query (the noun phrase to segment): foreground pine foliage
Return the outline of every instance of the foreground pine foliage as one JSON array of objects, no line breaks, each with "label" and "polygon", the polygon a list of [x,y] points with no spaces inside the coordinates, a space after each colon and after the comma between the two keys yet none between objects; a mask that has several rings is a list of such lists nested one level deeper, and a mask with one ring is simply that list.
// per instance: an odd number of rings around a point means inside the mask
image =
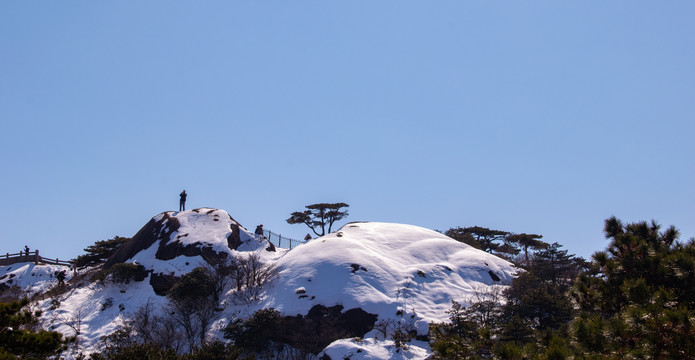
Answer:
[{"label": "foreground pine foliage", "polygon": [[53,331],[37,330],[37,319],[40,315],[40,312],[32,312],[27,309],[29,302],[26,298],[20,301],[14,301],[6,303],[0,303],[0,359],[42,359],[48,356],[59,353],[63,348],[64,342],[61,334]]},{"label": "foreground pine foliage", "polygon": [[503,302],[489,294],[487,300],[469,299],[469,308],[455,302],[450,312],[450,322],[431,325],[432,348],[435,359],[474,359],[483,358],[518,359],[695,359],[695,238],[684,243],[678,242],[679,232],[672,226],[663,231],[656,222],[625,224],[613,217],[606,221],[604,230],[609,243],[605,251],[595,253],[589,263],[569,255],[556,243],[539,250],[526,263],[525,269],[502,294]]}]

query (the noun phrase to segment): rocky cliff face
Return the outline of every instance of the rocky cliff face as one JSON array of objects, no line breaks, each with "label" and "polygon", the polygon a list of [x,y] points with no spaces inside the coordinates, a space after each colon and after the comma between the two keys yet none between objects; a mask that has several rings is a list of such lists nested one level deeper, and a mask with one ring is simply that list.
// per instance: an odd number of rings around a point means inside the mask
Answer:
[{"label": "rocky cliff face", "polygon": [[275,247],[266,241],[258,241],[244,228],[226,212],[218,209],[201,208],[182,212],[164,212],[154,217],[111,257],[105,263],[104,268],[108,269],[117,263],[133,262],[143,265],[151,273],[150,282],[157,293],[162,294],[172,286],[174,280],[193,265],[199,266],[207,264],[212,265],[227,261],[234,251],[246,243],[248,248],[264,248],[269,251],[275,251]]}]

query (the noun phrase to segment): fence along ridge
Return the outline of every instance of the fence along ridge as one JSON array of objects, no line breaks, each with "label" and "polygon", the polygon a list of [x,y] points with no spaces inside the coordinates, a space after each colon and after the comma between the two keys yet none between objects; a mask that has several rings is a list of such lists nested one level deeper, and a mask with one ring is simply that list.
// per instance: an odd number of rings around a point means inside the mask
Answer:
[{"label": "fence along ridge", "polygon": [[264,235],[268,241],[272,243],[278,247],[283,248],[283,243],[289,243],[289,249],[291,249],[295,246],[305,243],[307,241],[293,239],[273,232],[269,230],[264,230]]},{"label": "fence along ridge", "polygon": [[[36,266],[40,263],[72,267],[72,261],[66,260],[59,260],[59,258],[49,258],[39,255],[39,250],[29,252],[21,251],[17,253],[7,253],[4,255],[0,255],[0,266],[8,265],[25,262],[34,262]],[[292,239],[292,238],[275,233],[269,230],[264,230],[264,235],[270,242],[279,247],[282,248],[284,243],[289,245],[289,249],[291,249],[295,246],[305,243],[307,241]]]},{"label": "fence along ridge", "polygon": [[18,253],[7,253],[4,255],[0,255],[0,265],[9,265],[17,263],[32,262],[36,265],[40,263],[65,266],[71,267],[73,262],[65,260],[59,260],[59,258],[49,258],[39,255],[39,250],[34,250],[36,251],[30,252],[21,251]]}]

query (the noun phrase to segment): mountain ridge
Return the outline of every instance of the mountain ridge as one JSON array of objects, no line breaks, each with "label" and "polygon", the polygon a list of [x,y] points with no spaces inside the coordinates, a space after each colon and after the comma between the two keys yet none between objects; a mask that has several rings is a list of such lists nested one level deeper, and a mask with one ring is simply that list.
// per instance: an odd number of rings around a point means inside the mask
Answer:
[{"label": "mountain ridge", "polygon": [[[167,277],[168,287],[178,278],[201,266],[211,266],[220,262],[233,262],[252,255],[277,268],[277,276],[274,282],[265,287],[259,297],[252,302],[240,303],[235,300],[236,291],[232,285],[226,288],[219,304],[220,316],[207,331],[208,337],[222,339],[222,330],[234,318],[247,318],[260,309],[275,309],[285,316],[305,316],[317,306],[330,307],[339,306],[345,310],[360,309],[385,321],[401,322],[407,315],[409,324],[419,337],[427,337],[429,323],[447,321],[452,300],[465,303],[477,293],[501,287],[512,279],[517,270],[511,263],[452,239],[438,232],[411,225],[373,222],[354,222],[346,224],[337,231],[309,241],[290,250],[275,247],[266,240],[256,238],[222,209],[202,208],[188,211],[160,213],[147,222],[136,235],[110,258],[103,267],[108,268],[120,263],[138,264],[148,270],[147,281],[126,284],[87,282],[75,287],[60,297],[58,307],[48,299],[37,304],[44,312],[44,324],[68,335],[75,331],[67,323],[66,319],[79,317],[84,328],[79,335],[82,351],[87,353],[98,350],[100,338],[111,333],[136,310],[147,304],[163,309],[167,307],[166,286],[157,285],[157,278]],[[379,349],[394,343],[374,330],[363,335],[374,346],[373,354],[382,353]],[[420,358],[429,352],[428,343],[420,341],[413,345],[410,358]],[[327,347],[324,353],[336,354],[336,349],[351,348],[342,339],[335,348]],[[104,306],[110,303],[118,306]]]}]

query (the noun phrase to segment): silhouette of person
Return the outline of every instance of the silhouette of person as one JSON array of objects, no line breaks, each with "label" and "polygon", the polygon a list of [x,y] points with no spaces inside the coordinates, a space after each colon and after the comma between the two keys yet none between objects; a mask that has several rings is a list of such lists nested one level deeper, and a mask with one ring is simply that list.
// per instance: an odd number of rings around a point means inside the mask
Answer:
[{"label": "silhouette of person", "polygon": [[254,232],[257,238],[260,239],[264,237],[263,233],[264,233],[263,227],[262,223],[261,225],[258,225]]},{"label": "silhouette of person", "polygon": [[185,211],[185,204],[187,195],[186,190],[183,190],[181,194],[180,195],[180,202],[179,211]]},{"label": "silhouette of person", "polygon": [[66,277],[66,271],[64,270],[58,273],[56,277],[59,285],[63,285]]}]

